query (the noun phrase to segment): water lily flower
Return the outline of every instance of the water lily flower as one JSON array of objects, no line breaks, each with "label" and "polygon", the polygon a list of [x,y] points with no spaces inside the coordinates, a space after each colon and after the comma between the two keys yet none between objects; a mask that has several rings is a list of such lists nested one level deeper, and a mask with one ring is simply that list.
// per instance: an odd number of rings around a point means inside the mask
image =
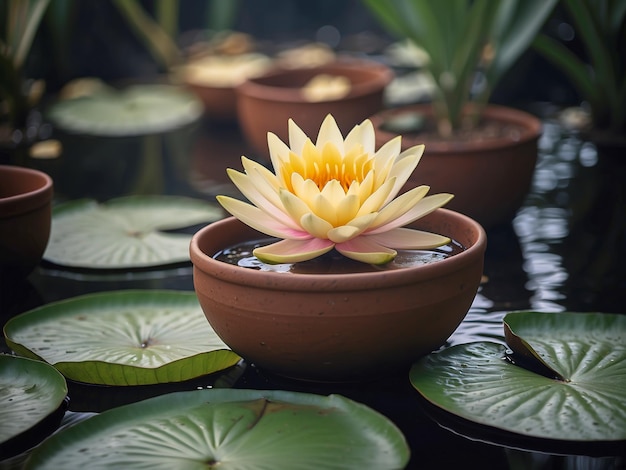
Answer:
[{"label": "water lily flower", "polygon": [[419,145],[401,152],[401,136],[394,138],[375,151],[375,135],[372,123],[367,119],[352,129],[344,139],[332,115],[328,115],[322,123],[315,145],[291,118],[288,123],[289,147],[273,133],[268,133],[268,146],[274,173],[262,165],[243,156],[242,161],[244,172],[228,169],[229,177],[250,203],[226,196],[217,196],[219,203],[231,214],[254,229],[282,240],[255,249],[253,253],[259,260],[270,264],[299,262],[309,260],[335,249],[348,258],[372,264],[384,264],[394,259],[398,249],[430,249],[449,243],[449,238],[436,234],[403,227],[446,204],[454,196],[446,193],[426,196],[429,186],[418,186],[396,197],[418,164],[425,146]]}]

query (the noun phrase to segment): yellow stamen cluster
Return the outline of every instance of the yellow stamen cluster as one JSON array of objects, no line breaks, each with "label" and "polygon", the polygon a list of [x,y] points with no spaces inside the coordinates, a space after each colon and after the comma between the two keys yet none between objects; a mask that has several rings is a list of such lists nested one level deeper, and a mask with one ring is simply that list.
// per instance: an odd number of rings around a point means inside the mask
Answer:
[{"label": "yellow stamen cluster", "polygon": [[321,191],[329,181],[337,180],[346,193],[353,182],[361,183],[373,167],[373,161],[368,153],[364,152],[363,145],[352,147],[343,157],[334,144],[329,142],[324,145],[321,151],[309,140],[305,145],[301,156],[291,151],[288,161],[284,162],[280,170],[281,176],[286,188],[293,193],[291,174],[295,172],[300,174],[303,178],[312,180]]}]

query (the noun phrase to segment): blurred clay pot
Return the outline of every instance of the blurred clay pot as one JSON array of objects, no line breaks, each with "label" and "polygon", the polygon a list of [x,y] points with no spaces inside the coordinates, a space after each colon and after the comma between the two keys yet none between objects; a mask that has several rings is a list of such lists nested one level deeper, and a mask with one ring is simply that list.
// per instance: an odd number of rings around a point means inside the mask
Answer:
[{"label": "blurred clay pot", "polygon": [[7,280],[13,278],[22,278],[27,276],[41,260],[49,239],[51,223],[51,212],[53,193],[53,182],[49,175],[37,170],[16,166],[0,165],[0,277]]},{"label": "blurred clay pot", "polygon": [[246,360],[272,373],[304,380],[334,382],[352,382],[373,379],[408,367],[418,358],[442,346],[466,315],[478,289],[483,269],[486,235],[478,223],[464,215],[445,209],[439,209],[409,226],[446,235],[464,246],[465,250],[434,263],[391,270],[341,274],[330,273],[312,274],[261,271],[226,263],[212,257],[219,251],[245,241],[256,240],[265,236],[232,217],[208,225],[195,234],[190,245],[195,290],[206,318],[223,341]]},{"label": "blurred clay pot", "polygon": [[[383,108],[383,91],[393,78],[391,69],[382,64],[373,61],[352,59],[339,59],[335,61],[314,67],[290,69],[276,69],[260,77],[250,78],[236,88],[238,121],[247,141],[260,156],[267,156],[267,132],[273,132],[284,142],[288,142],[288,120],[292,119],[308,136],[316,136],[323,120],[328,114],[332,114],[341,130],[346,132]],[[313,101],[305,96],[304,87],[318,76],[325,76],[349,80],[349,91],[344,96]]]},{"label": "blurred clay pot", "polygon": [[[510,222],[522,204],[531,184],[538,155],[538,142],[542,129],[541,121],[531,114],[512,108],[488,104],[483,114],[483,119],[509,127],[512,131],[511,136],[476,141],[444,141],[409,133],[402,133],[402,150],[421,144],[425,144],[424,154],[417,168],[407,183],[405,190],[422,184],[431,186],[430,194],[446,192],[456,195],[445,207],[465,214],[481,223],[486,229]],[[382,111],[370,117],[375,129],[377,149],[399,134],[384,127],[386,122],[407,112],[418,113],[432,120],[432,107],[428,104],[419,104]]]}]

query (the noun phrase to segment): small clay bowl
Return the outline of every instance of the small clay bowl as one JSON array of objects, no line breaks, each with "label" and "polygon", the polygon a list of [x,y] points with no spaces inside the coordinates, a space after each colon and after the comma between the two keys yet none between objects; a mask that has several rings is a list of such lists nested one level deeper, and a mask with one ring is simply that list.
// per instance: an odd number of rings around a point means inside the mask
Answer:
[{"label": "small clay bowl", "polygon": [[[284,142],[288,143],[288,120],[292,119],[309,136],[316,136],[323,120],[329,114],[333,115],[341,131],[346,133],[367,118],[382,109],[384,90],[394,77],[391,69],[384,65],[371,60],[339,59],[333,62],[314,67],[290,69],[276,69],[264,75],[247,80],[236,88],[238,121],[246,139],[259,156],[267,155],[267,132],[273,132]],[[313,79],[322,75],[332,77],[343,77],[348,79],[350,83],[349,92],[343,96],[315,101],[307,99],[303,89]]]},{"label": "small clay bowl", "polygon": [[27,277],[41,260],[50,236],[53,189],[53,182],[50,176],[40,171],[23,167],[7,165],[0,165],[0,279],[5,280]]},{"label": "small clay bowl", "polygon": [[190,245],[195,290],[206,318],[223,341],[242,357],[262,369],[280,375],[303,380],[329,382],[355,382],[373,379],[409,368],[413,361],[443,345],[467,314],[481,281],[487,234],[477,222],[459,213],[445,209],[439,209],[409,226],[448,236],[462,245],[464,250],[440,261],[397,269],[346,273],[292,273],[260,271],[214,259],[216,253],[235,244],[265,237],[232,217],[211,224],[195,233]]}]

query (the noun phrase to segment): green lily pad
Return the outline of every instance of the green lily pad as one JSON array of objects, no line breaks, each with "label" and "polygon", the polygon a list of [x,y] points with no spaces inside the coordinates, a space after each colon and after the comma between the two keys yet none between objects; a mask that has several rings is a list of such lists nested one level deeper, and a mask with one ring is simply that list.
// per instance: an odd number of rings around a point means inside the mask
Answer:
[{"label": "green lily pad", "polygon": [[85,295],[48,304],[11,318],[4,327],[6,342],[17,354],[45,361],[57,368],[66,378],[80,382],[103,385],[145,385],[183,381],[220,371],[236,364],[241,359],[225,345],[210,326],[203,313],[194,292],[147,290],[124,290]]},{"label": "green lily pad", "polygon": [[28,460],[26,469],[95,468],[152,468],[156,469],[187,468],[218,468],[226,470],[301,469],[398,469],[407,466],[409,450],[404,437],[395,425],[372,409],[338,395],[325,396],[279,391],[233,390],[216,389],[173,393],[103,412],[53,436],[36,449]]},{"label": "green lily pad", "polygon": [[415,363],[410,372],[411,383],[426,400],[444,411],[473,422],[524,436],[562,441],[595,442],[626,442],[626,319],[624,315],[601,314],[514,312],[506,315],[504,319],[507,340],[514,352],[511,356],[503,345],[487,342],[461,344],[427,356]]},{"label": "green lily pad", "polygon": [[39,361],[4,354],[0,354],[0,460],[19,453],[37,443],[45,433],[50,433],[57,427],[62,418],[64,410],[62,408],[68,392],[66,381],[58,371],[49,365]]},{"label": "green lily pad", "polygon": [[168,85],[146,84],[131,86],[121,90],[110,87],[104,87],[90,94],[76,98],[59,101],[50,107],[47,117],[59,128],[69,132],[98,136],[122,137],[161,133],[175,129],[191,123],[200,118],[204,111],[202,102],[192,93],[180,87]]},{"label": "green lily pad", "polygon": [[89,199],[76,200],[60,204],[54,208],[49,242],[43,257],[46,261],[67,267],[93,269],[126,269],[152,267],[189,261],[189,245],[192,235],[187,233],[166,232],[216,220],[224,216],[220,206],[196,199],[174,196],[128,196],[109,200],[105,204]]}]

